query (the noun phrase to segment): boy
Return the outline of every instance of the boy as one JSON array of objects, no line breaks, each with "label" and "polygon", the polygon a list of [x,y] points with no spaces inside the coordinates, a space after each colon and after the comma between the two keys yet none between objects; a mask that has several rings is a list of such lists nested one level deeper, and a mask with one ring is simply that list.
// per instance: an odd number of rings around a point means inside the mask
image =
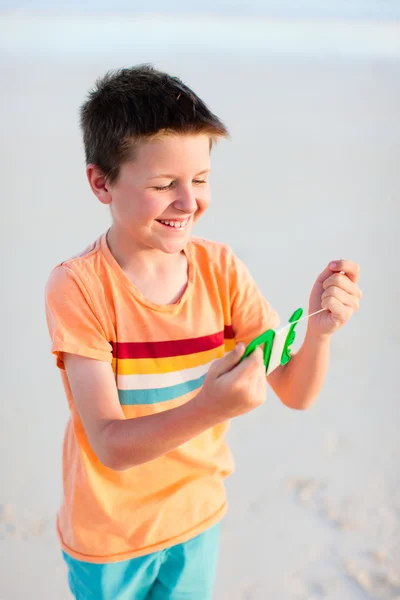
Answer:
[{"label": "boy", "polygon": [[[233,471],[232,459],[224,437],[230,419],[256,408],[264,402],[266,391],[265,369],[260,348],[240,363],[246,344],[267,329],[278,326],[278,316],[261,295],[243,263],[224,245],[189,237],[193,225],[209,205],[210,150],[216,139],[227,136],[227,129],[194,92],[176,78],[144,65],[108,73],[96,86],[80,110],[89,185],[101,203],[110,205],[112,226],[85,252],[57,266],[51,273],[45,294],[48,325],[71,413],[63,445],[63,500],[56,524],[69,574],[70,589],[77,600],[174,599],[206,600],[211,598],[217,558],[219,524],[226,510],[223,479]],[[327,308],[309,321],[305,342],[289,364],[277,368],[267,379],[282,402],[295,410],[309,407],[320,390],[328,364],[331,334],[346,322],[358,306],[361,294],[357,284],[358,266],[348,261],[335,261],[319,275],[310,295],[309,312]]]}]

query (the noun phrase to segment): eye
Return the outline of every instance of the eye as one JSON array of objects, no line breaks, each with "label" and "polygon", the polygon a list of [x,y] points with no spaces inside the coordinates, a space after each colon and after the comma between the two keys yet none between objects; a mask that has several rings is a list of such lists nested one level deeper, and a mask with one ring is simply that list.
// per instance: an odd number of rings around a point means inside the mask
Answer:
[{"label": "eye", "polygon": [[173,183],[172,181],[171,183],[166,186],[158,186],[160,187],[154,186],[153,190],[154,188],[157,191],[166,191],[170,189],[172,187]]},{"label": "eye", "polygon": [[205,180],[193,180],[193,183],[196,185],[206,184],[208,182]]}]

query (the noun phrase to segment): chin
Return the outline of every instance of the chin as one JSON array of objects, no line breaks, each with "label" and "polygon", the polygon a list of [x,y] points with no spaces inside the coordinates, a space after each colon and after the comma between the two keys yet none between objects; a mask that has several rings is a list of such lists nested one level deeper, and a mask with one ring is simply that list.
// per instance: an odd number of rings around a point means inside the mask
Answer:
[{"label": "chin", "polygon": [[178,244],[173,244],[166,246],[159,247],[161,251],[167,254],[173,254],[180,253],[186,247],[188,240],[185,240]]}]

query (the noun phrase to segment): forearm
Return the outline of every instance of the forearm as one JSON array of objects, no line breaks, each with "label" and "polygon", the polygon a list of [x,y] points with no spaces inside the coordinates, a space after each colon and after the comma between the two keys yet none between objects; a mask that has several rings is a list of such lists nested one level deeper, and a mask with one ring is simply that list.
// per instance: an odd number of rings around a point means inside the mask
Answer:
[{"label": "forearm", "polygon": [[270,375],[269,380],[272,387],[282,402],[287,406],[294,409],[305,409],[311,406],[320,392],[325,379],[328,367],[330,354],[330,336],[317,338],[307,333],[303,344],[297,353],[295,353],[288,364],[280,367]]},{"label": "forearm", "polygon": [[196,397],[179,407],[144,417],[116,420],[108,424],[103,433],[103,445],[106,465],[115,470],[124,470],[143,463],[153,460],[195,437],[216,424],[216,418],[203,409],[200,405],[200,392]]}]

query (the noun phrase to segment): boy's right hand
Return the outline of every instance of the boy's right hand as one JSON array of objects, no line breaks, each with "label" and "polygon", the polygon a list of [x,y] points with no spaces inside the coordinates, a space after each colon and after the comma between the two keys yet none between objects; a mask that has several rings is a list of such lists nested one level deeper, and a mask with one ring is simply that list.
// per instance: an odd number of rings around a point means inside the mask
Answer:
[{"label": "boy's right hand", "polygon": [[210,417],[212,421],[224,421],[248,412],[261,405],[265,400],[267,384],[265,367],[261,348],[259,347],[249,356],[240,362],[246,347],[244,343],[239,343],[234,350],[212,364],[208,372],[201,390],[196,398],[196,402]]}]

